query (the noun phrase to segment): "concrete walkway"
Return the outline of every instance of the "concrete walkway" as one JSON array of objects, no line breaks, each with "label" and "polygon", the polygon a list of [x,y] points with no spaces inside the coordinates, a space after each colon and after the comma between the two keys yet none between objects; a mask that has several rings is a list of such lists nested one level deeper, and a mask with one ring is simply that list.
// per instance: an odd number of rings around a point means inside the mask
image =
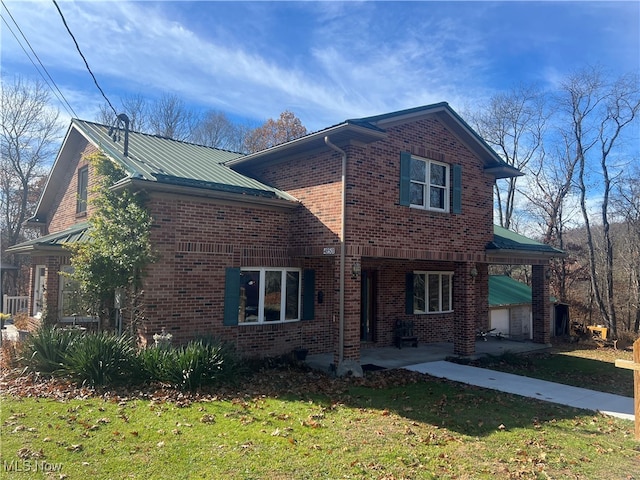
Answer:
[{"label": "concrete walkway", "polygon": [[[454,356],[452,343],[422,343],[417,348],[409,347],[400,349],[392,347],[362,349],[360,362],[363,366],[368,364],[387,369],[402,368],[454,381],[579,408],[592,410],[623,419],[634,421],[634,407],[632,398],[585,389],[486,369],[453,363],[445,360]],[[477,358],[488,355],[500,355],[508,352],[518,354],[546,350],[547,346],[530,342],[518,342],[492,338],[487,341],[476,341],[476,353],[468,358]],[[334,357],[331,353],[316,355],[310,355],[305,362],[310,367],[328,372]]]},{"label": "concrete walkway", "polygon": [[634,402],[632,398],[575,387],[481,368],[458,364],[440,360],[442,361],[427,362],[403,367],[409,370],[431,375],[436,377],[532,398],[588,410],[598,411],[604,414],[627,420],[634,421]]}]

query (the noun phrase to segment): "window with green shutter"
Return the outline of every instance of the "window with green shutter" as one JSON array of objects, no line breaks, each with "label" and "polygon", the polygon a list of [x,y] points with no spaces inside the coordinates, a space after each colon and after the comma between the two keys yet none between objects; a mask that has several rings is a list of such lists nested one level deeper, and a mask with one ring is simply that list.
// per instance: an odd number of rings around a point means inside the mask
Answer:
[{"label": "window with green shutter", "polygon": [[287,268],[255,267],[257,268],[228,268],[225,290],[225,325],[276,323],[299,321],[302,316],[301,294],[302,290],[301,269]]},{"label": "window with green shutter", "polygon": [[[414,156],[407,152],[402,152],[400,162],[400,182],[399,186],[400,194],[400,205],[434,211],[460,213],[461,195],[461,167],[455,164],[452,168],[449,164],[429,159]],[[451,198],[453,198],[453,209],[450,208]]]}]

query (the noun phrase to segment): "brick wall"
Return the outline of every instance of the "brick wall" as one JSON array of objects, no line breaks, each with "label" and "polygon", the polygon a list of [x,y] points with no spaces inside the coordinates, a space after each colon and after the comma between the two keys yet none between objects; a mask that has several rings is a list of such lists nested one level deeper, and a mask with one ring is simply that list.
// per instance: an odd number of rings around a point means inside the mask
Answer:
[{"label": "brick wall", "polygon": [[[257,356],[281,354],[301,345],[316,353],[331,350],[337,344],[339,308],[339,256],[341,216],[341,155],[328,149],[302,158],[296,158],[252,168],[250,175],[290,193],[302,202],[302,207],[292,210],[151,192],[147,205],[154,220],[152,239],[160,260],[149,267],[144,281],[145,335],[149,338],[165,327],[179,343],[199,335],[211,335],[235,342],[244,353]],[[345,358],[360,358],[360,280],[351,278],[350,269],[354,261],[378,272],[377,345],[391,345],[394,319],[405,317],[405,273],[414,270],[455,270],[454,313],[413,316],[420,342],[460,340],[458,351],[469,351],[476,321],[488,315],[480,299],[485,296],[486,266],[482,266],[485,245],[492,237],[492,178],[483,174],[481,162],[436,119],[427,119],[388,129],[388,138],[368,146],[347,146],[347,273],[345,281]],[[263,326],[223,326],[225,267],[269,266],[311,268],[316,271],[316,314],[314,320]],[[400,151],[463,166],[462,215],[431,212],[399,206]],[[82,164],[82,156],[94,150],[85,143],[71,160],[48,230],[53,233],[85,219],[76,217],[77,170]],[[475,287],[467,277],[472,264],[478,262],[480,273]],[[335,254],[322,256],[322,247],[335,247]],[[89,186],[96,180],[90,169]]]},{"label": "brick wall", "polygon": [[154,219],[152,238],[159,260],[148,268],[144,283],[144,297],[146,322],[144,334],[149,338],[163,328],[174,335],[174,341],[180,343],[200,335],[208,335],[234,342],[243,353],[250,356],[279,355],[302,345],[317,353],[330,348],[325,333],[329,327],[332,298],[328,290],[322,304],[316,303],[316,320],[277,324],[223,326],[225,271],[226,267],[283,267],[312,268],[316,270],[317,290],[321,290],[328,281],[331,265],[325,258],[306,261],[289,257],[292,215],[290,211],[247,204],[239,204],[168,194],[152,193],[146,205]]},{"label": "brick wall", "polygon": [[87,216],[92,214],[93,208],[88,201],[87,212],[76,214],[77,200],[77,190],[78,170],[88,165],[89,170],[88,175],[88,198],[92,198],[90,193],[97,183],[97,177],[93,167],[85,160],[88,156],[97,152],[96,148],[84,140],[78,149],[73,152],[69,158],[62,159],[65,163],[65,174],[62,180],[62,186],[57,195],[51,207],[47,225],[47,229],[48,233],[54,233],[70,227],[77,223],[83,222],[87,220]]},{"label": "brick wall", "polygon": [[[388,138],[367,146],[349,146],[345,148],[347,155],[347,268],[345,314],[345,356],[358,358],[359,352],[354,346],[360,327],[360,297],[359,284],[350,281],[350,264],[359,259],[364,267],[379,270],[378,326],[377,345],[391,345],[394,319],[404,317],[405,272],[415,270],[455,270],[458,277],[467,274],[474,263],[478,262],[479,275],[470,293],[467,279],[455,278],[455,313],[413,316],[420,341],[453,341],[456,334],[468,328],[459,350],[466,352],[472,347],[476,321],[488,323],[488,284],[485,261],[485,246],[493,237],[493,177],[483,174],[481,161],[476,157],[436,119],[425,119],[387,129]],[[328,149],[305,158],[293,158],[275,163],[252,167],[248,173],[295,196],[305,207],[296,212],[292,242],[320,246],[339,245],[341,178],[341,155]],[[462,214],[432,212],[399,205],[400,155],[401,151],[451,164],[463,165]],[[334,315],[338,316],[338,298],[336,293]],[[425,262],[410,262],[422,258]],[[456,327],[454,320],[461,317]],[[336,292],[338,271],[336,265]],[[339,249],[335,258],[337,266]]]}]

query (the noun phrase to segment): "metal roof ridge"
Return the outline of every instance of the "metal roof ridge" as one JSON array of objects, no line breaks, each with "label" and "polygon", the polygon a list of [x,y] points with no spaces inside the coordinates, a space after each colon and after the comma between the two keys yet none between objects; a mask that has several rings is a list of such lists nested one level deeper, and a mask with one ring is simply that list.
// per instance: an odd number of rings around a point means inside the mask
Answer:
[{"label": "metal roof ridge", "polygon": [[[204,145],[189,141],[176,139],[158,134],[153,134],[130,129],[128,133],[132,134],[155,138],[161,140],[165,140],[177,143],[214,150],[230,153],[241,155],[246,155],[241,152],[215,147]],[[71,118],[72,122],[89,124],[110,129],[111,126],[102,123],[79,119],[77,118]]]}]

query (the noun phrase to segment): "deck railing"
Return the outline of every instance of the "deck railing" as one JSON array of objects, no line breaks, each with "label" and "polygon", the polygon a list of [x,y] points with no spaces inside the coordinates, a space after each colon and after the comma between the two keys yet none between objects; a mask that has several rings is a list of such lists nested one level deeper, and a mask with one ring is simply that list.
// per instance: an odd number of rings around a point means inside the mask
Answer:
[{"label": "deck railing", "polygon": [[14,315],[19,312],[27,312],[29,297],[27,296],[10,296],[6,294],[3,295],[2,308],[2,313]]}]

